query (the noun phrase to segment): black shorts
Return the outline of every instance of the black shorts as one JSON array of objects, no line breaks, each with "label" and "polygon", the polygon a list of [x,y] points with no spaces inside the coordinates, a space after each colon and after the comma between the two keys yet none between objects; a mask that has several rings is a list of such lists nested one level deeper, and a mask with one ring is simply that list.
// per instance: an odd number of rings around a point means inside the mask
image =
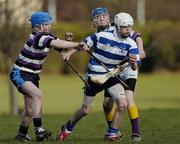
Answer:
[{"label": "black shorts", "polygon": [[119,80],[117,78],[113,77],[112,77],[106,81],[103,85],[100,85],[91,81],[90,78],[90,76],[87,81],[89,85],[89,87],[85,87],[84,93],[86,94],[84,95],[90,96],[94,96],[99,92],[103,90],[107,91],[105,90],[117,84],[118,82],[119,84]]},{"label": "black shorts", "polygon": [[39,81],[40,79],[39,74],[35,74],[23,71],[22,71],[18,69],[13,68],[13,69],[10,74],[10,78],[14,85],[17,87],[18,91],[24,94],[20,87],[22,87],[20,86],[26,82],[24,81],[30,81],[39,88]]},{"label": "black shorts", "polygon": [[[130,89],[128,89],[134,92],[136,84],[136,82],[137,80],[133,78],[129,78],[131,79],[127,79],[125,82],[128,86]],[[104,97],[110,97],[111,99],[111,97],[107,91],[106,89],[104,92]],[[126,87],[125,90],[128,90]]]}]

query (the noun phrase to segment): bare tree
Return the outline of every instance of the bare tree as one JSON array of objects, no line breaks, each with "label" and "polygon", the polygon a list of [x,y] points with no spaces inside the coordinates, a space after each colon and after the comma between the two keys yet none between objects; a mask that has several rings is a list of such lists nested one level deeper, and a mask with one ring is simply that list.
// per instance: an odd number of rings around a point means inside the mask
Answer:
[{"label": "bare tree", "polygon": [[[8,76],[8,74],[12,65],[12,57],[10,51],[11,47],[12,49],[11,36],[11,27],[12,23],[11,22],[12,14],[13,10],[10,9],[10,1],[8,0],[4,1],[1,1],[1,23],[0,28],[2,32],[0,35],[1,45],[0,49],[2,54],[2,59],[4,63],[5,68],[4,69],[5,74]],[[18,111],[17,103],[16,99],[15,90],[13,86],[9,80],[9,84],[10,100],[11,114],[16,115]]]},{"label": "bare tree", "polygon": [[[4,73],[6,74],[8,81],[9,92],[10,100],[10,113],[13,115],[17,115],[18,113],[18,109],[16,97],[15,89],[9,79],[9,73],[12,67],[13,57],[14,59],[14,53],[19,44],[19,40],[23,39],[22,38],[22,33],[24,30],[25,21],[27,18],[28,13],[31,13],[30,9],[30,3],[34,2],[36,1],[32,1],[30,2],[27,0],[15,0],[17,1],[11,0],[3,0],[1,1],[0,2],[0,32],[1,30],[0,37],[0,54],[2,57],[2,58],[4,65]],[[25,11],[26,11],[26,13],[22,12]]]},{"label": "bare tree", "polygon": [[56,22],[56,17],[57,11],[56,4],[57,6],[56,2],[57,4],[56,0],[48,0],[48,12],[52,15],[55,22]]},{"label": "bare tree", "polygon": [[137,0],[137,20],[139,24],[145,24],[145,19],[146,21],[145,16],[145,0]]}]

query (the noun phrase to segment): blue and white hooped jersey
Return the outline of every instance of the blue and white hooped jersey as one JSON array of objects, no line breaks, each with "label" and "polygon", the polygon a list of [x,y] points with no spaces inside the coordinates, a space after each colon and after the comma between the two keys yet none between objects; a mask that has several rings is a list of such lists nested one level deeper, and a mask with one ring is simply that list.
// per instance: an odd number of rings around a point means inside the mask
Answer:
[{"label": "blue and white hooped jersey", "polygon": [[47,55],[49,51],[51,41],[56,38],[53,35],[49,34],[45,34],[33,32],[33,33],[30,34],[29,38],[25,44],[17,58],[13,67],[21,70],[24,71],[32,73],[40,73],[42,69],[42,66]]},{"label": "blue and white hooped jersey", "polygon": [[[111,31],[103,31],[98,33],[94,33],[94,34],[86,38],[84,41],[89,47],[94,49],[93,54],[93,55],[103,63],[107,66],[106,67],[110,69],[110,70],[115,67],[123,60],[128,56],[132,54],[135,55],[137,55],[138,61],[139,63],[139,52],[136,44],[135,41],[130,38],[131,37],[125,38],[120,38],[117,33],[116,29],[113,26]],[[100,75],[106,73],[107,71],[104,67],[100,65],[97,61],[92,58],[91,57],[88,67],[88,75]]]}]

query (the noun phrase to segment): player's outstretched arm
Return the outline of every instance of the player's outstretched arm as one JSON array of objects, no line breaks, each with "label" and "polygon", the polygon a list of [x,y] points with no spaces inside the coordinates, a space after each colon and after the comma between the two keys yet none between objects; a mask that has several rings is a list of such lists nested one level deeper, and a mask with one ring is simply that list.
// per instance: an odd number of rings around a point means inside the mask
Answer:
[{"label": "player's outstretched arm", "polygon": [[62,49],[75,48],[79,49],[80,47],[78,42],[72,42],[58,39],[54,40],[52,40],[50,44],[51,47],[60,48]]},{"label": "player's outstretched arm", "polygon": [[71,50],[61,52],[61,56],[62,60],[67,61],[69,60],[71,56],[77,52],[79,51],[76,49],[69,49]]},{"label": "player's outstretched arm", "polygon": [[67,51],[61,52],[61,58],[66,61],[68,61],[72,55],[79,51],[80,50],[84,50],[89,51],[89,47],[84,43],[82,42],[80,43],[79,44],[79,48],[77,49],[78,48],[74,49],[71,49]]}]

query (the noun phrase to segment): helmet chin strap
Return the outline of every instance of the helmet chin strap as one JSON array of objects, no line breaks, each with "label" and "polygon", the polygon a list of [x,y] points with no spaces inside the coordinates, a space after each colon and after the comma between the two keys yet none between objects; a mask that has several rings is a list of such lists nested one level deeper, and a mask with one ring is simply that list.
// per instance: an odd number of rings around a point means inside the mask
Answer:
[{"label": "helmet chin strap", "polygon": [[109,25],[105,25],[103,26],[99,26],[97,30],[97,32],[104,31],[107,27],[108,29]]},{"label": "helmet chin strap", "polygon": [[128,38],[130,35],[131,34],[127,35],[123,35],[118,32],[118,36],[122,38]]},{"label": "helmet chin strap", "polygon": [[103,31],[107,28],[110,27],[111,24],[107,24],[109,25],[98,26],[97,31],[98,32]]},{"label": "helmet chin strap", "polygon": [[33,28],[34,31],[36,32],[40,32],[40,33],[44,32],[44,29],[42,24],[40,25],[38,25]]},{"label": "helmet chin strap", "polygon": [[[130,35],[131,34],[127,35],[123,35],[119,32],[118,31],[118,36],[120,36],[122,38],[128,38]],[[119,29],[117,25],[115,25],[117,32],[118,30]]]}]

